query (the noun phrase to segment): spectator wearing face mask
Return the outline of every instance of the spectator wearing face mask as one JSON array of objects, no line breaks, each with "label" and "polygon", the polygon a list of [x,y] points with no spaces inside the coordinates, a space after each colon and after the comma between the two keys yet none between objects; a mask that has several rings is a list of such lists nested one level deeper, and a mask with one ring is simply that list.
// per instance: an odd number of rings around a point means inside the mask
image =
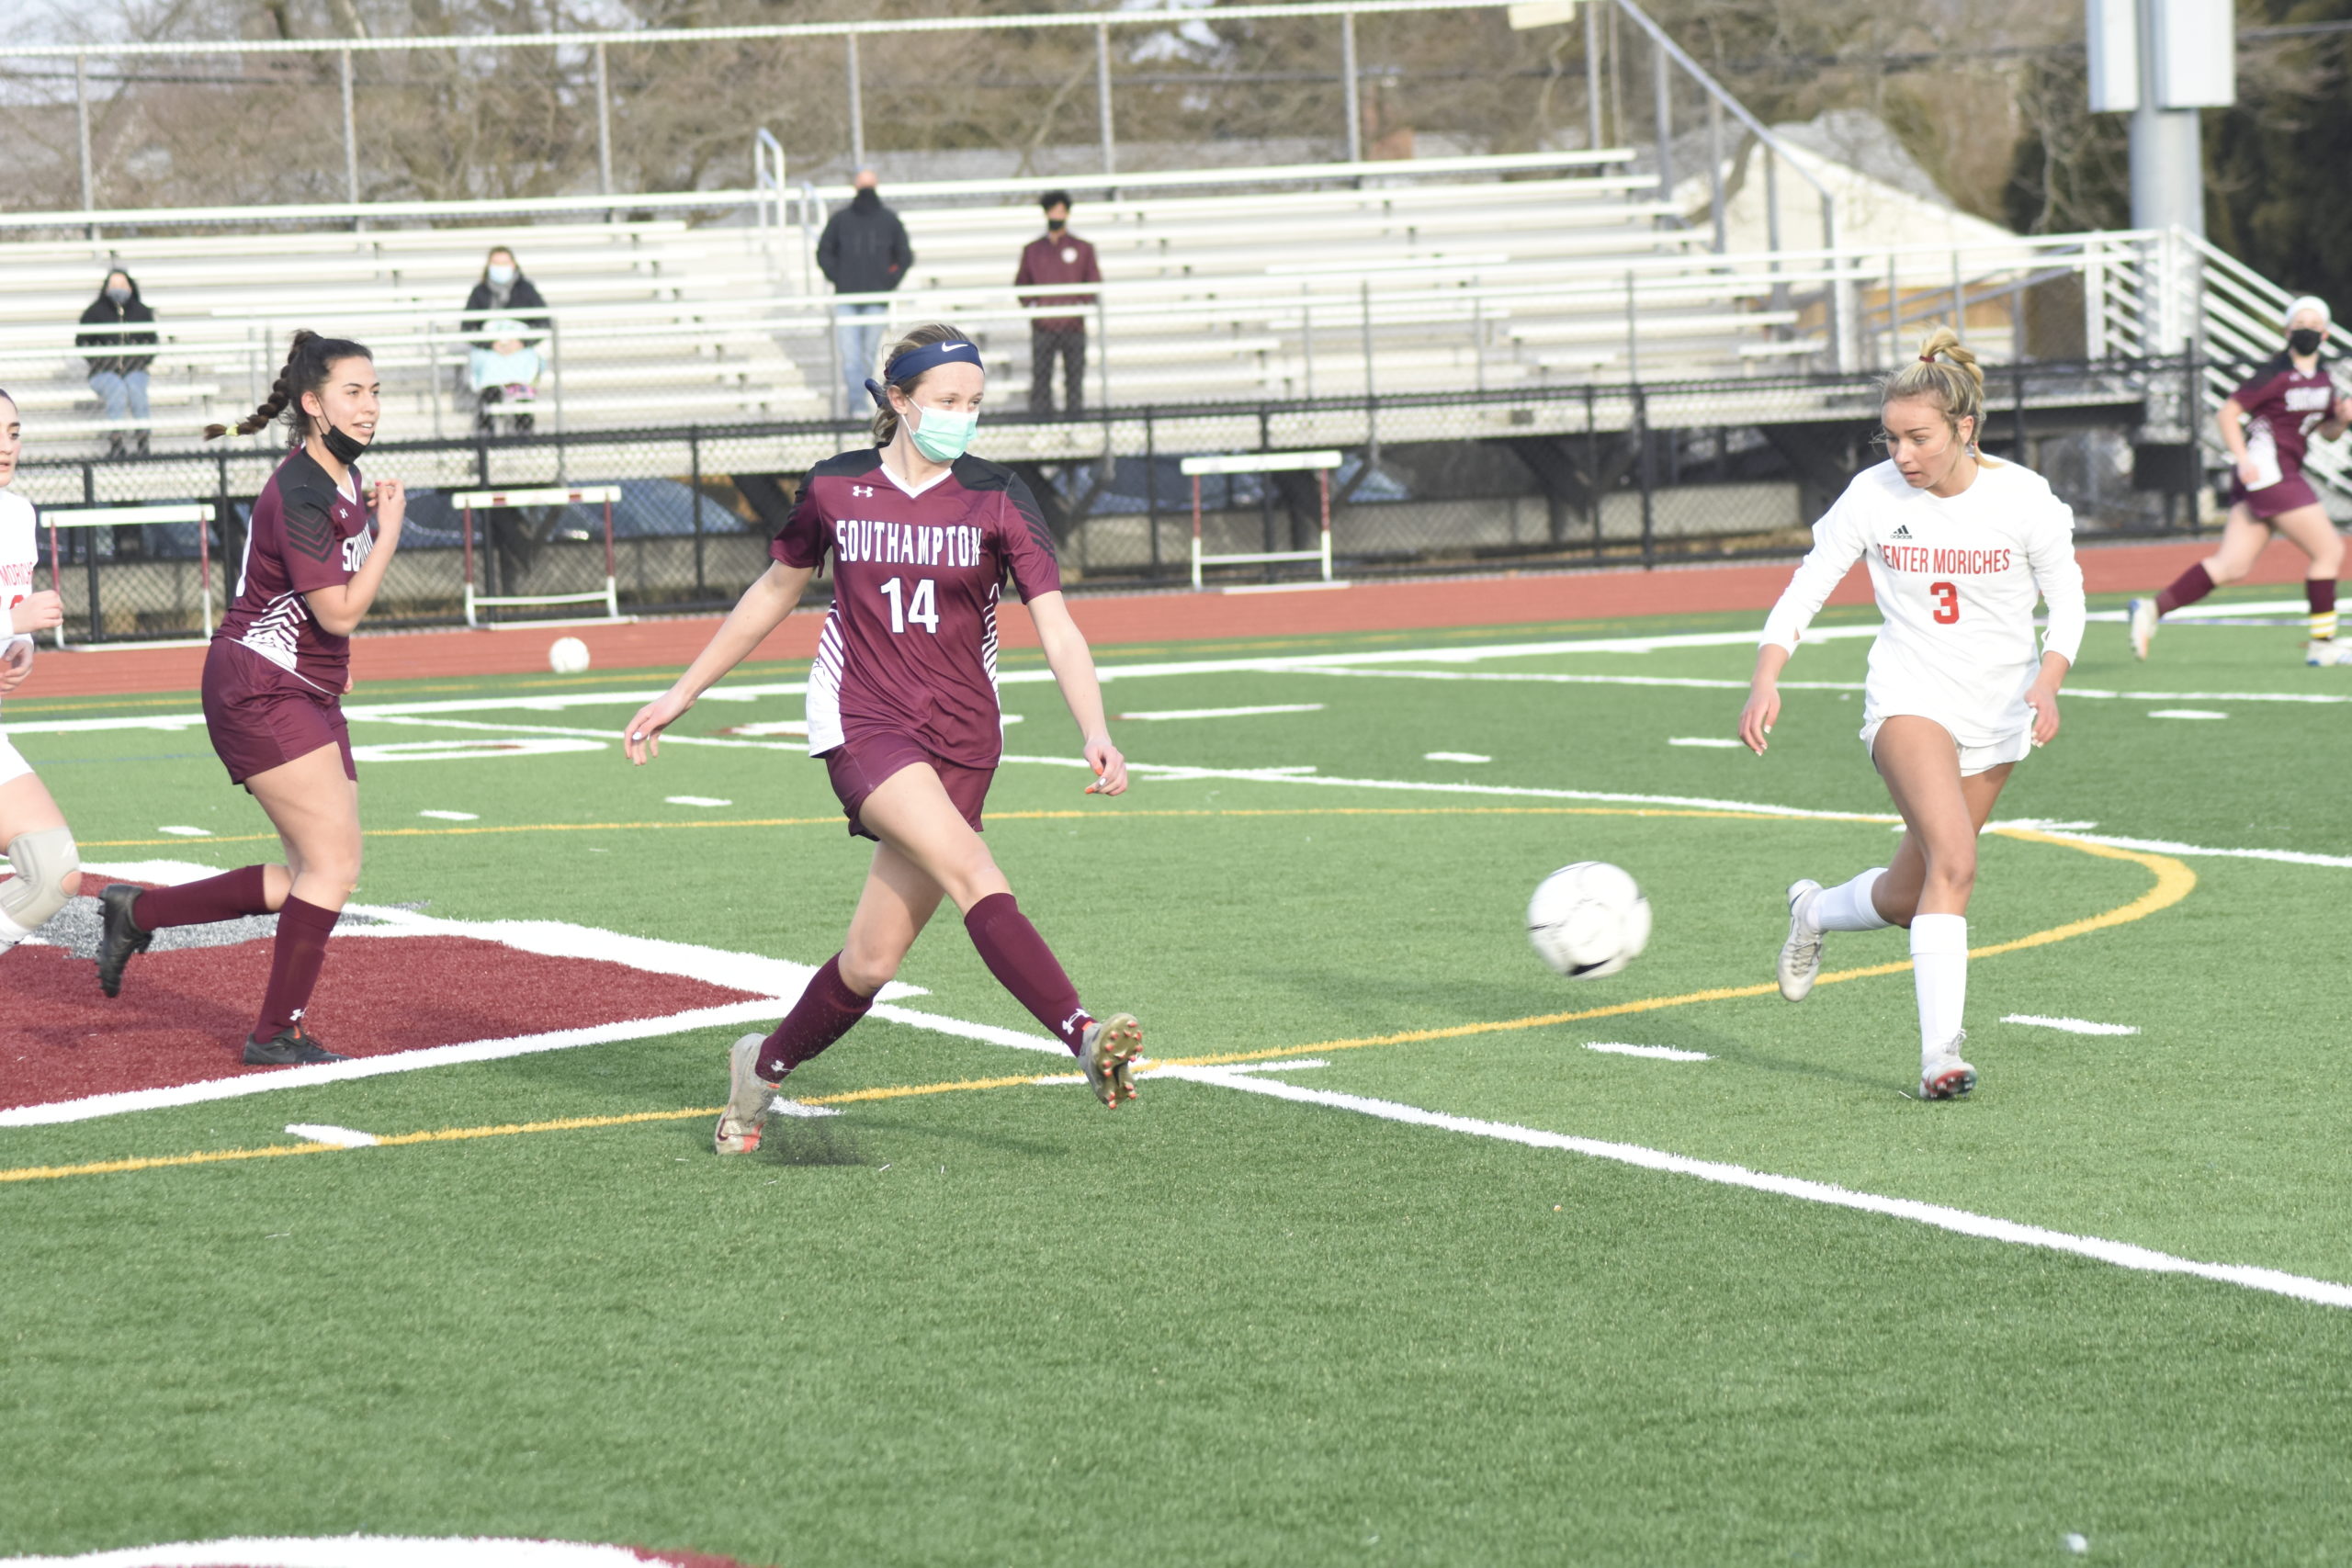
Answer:
[{"label": "spectator wearing face mask", "polygon": [[[107,273],[98,295],[81,315],[76,347],[98,351],[85,355],[89,385],[101,400],[108,421],[136,420],[143,424],[150,420],[149,369],[154,355],[123,351],[132,346],[156,344],[153,310],[141,299],[136,283],[123,269]],[[109,456],[125,455],[124,433],[117,429],[108,433]],[[136,451],[143,455],[149,447],[149,432],[142,427],[130,434]]]},{"label": "spectator wearing face mask", "polygon": [[[1082,412],[1087,327],[1082,314],[1032,317],[1031,324],[1033,355],[1028,404],[1034,416],[1051,415],[1054,365],[1058,358],[1064,372],[1064,412],[1071,416]],[[1095,247],[1068,231],[1070,202],[1067,191],[1054,190],[1041,197],[1047,231],[1024,247],[1014,283],[1017,289],[1033,286],[1102,282]],[[1091,292],[1023,293],[1025,305],[1087,307],[1097,298]]]},{"label": "spectator wearing face mask", "polygon": [[[910,271],[914,256],[904,226],[896,213],[880,201],[876,173],[867,168],[855,174],[852,203],[831,215],[818,243],[817,265],[839,294],[862,295],[894,292]],[[836,306],[837,343],[848,413],[865,407],[865,381],[876,373],[888,306],[878,301],[852,301]]]},{"label": "spectator wearing face mask", "polygon": [[[491,425],[492,407],[534,401],[543,365],[537,345],[548,321],[546,303],[531,280],[522,274],[513,250],[501,245],[489,251],[483,274],[469,296],[463,327],[470,341],[469,378],[477,398],[478,421],[485,429]],[[532,416],[526,412],[514,421],[517,432],[532,429]]]}]

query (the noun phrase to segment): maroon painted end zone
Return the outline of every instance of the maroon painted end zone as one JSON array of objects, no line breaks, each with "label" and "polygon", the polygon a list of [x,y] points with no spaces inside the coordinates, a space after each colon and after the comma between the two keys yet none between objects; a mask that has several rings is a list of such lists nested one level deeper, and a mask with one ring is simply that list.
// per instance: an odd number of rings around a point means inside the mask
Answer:
[{"label": "maroon painted end zone", "polygon": [[[270,942],[258,940],[232,946],[151,953],[131,961],[121,997],[109,1000],[97,988],[93,963],[51,947],[19,947],[6,959],[8,1003],[0,1030],[0,1109],[282,1070],[243,1066],[238,1057],[269,976]],[[369,1056],[662,1016],[752,999],[753,994],[606,961],[526,953],[470,937],[366,937],[334,940],[308,1022],[325,1044],[345,1055]]]}]

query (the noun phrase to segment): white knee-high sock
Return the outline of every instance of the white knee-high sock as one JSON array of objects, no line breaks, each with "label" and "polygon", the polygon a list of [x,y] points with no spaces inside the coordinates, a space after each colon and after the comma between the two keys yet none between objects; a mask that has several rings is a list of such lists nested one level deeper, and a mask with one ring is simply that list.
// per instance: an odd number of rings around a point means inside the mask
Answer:
[{"label": "white knee-high sock", "polygon": [[12,919],[6,910],[0,910],[0,953],[5,953],[32,932]]},{"label": "white knee-high sock", "polygon": [[1843,885],[1823,890],[1813,901],[1813,920],[1816,928],[1825,931],[1860,931],[1884,929],[1892,924],[1878,912],[1872,900],[1872,889],[1888,868],[1879,867],[1865,871]]},{"label": "white knee-high sock", "polygon": [[1962,1029],[1966,996],[1968,952],[1967,921],[1963,915],[1921,914],[1914,917],[1909,933],[1920,1026],[1923,1062],[1948,1050]]}]

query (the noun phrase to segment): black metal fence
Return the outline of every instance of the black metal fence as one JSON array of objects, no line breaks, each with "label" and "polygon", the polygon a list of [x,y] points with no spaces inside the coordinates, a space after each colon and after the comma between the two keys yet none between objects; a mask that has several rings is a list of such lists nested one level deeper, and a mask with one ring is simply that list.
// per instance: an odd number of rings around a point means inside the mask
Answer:
[{"label": "black metal fence", "polygon": [[[1804,549],[1810,524],[1862,466],[1879,421],[1876,380],[1869,376],[1779,378],[1101,411],[1073,421],[987,420],[982,454],[1014,465],[1039,497],[1075,587],[1181,581],[1188,574],[1193,494],[1178,464],[1193,453],[1339,447],[1345,460],[1333,476],[1332,540],[1342,575],[1786,555]],[[365,467],[409,479],[409,521],[375,624],[437,624],[458,619],[464,596],[463,516],[450,498],[469,489],[616,482],[618,592],[624,608],[652,613],[724,606],[759,572],[808,464],[865,439],[860,426],[806,422],[383,444]],[[232,593],[249,508],[279,455],[268,440],[232,451],[21,463],[17,487],[40,508],[212,502],[207,583],[195,524],[127,524],[57,530],[57,568],[74,640],[153,638],[197,635]],[[2040,469],[2074,506],[2084,536],[2154,534],[2199,527],[2206,458],[2192,386],[2199,363],[2175,358],[1996,367],[1988,390],[1984,447]],[[603,587],[602,510],[548,507],[477,512],[473,586],[483,594],[559,594]],[[1312,474],[1211,476],[1203,482],[1199,525],[1207,553],[1313,548],[1320,521]]]}]

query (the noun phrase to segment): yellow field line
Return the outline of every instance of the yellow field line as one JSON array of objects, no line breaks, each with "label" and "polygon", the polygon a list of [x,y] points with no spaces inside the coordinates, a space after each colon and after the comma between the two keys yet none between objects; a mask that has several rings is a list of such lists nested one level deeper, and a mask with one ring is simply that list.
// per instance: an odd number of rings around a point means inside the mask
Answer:
[{"label": "yellow field line", "polygon": [[[1828,820],[1894,821],[1892,817],[1864,814],[1835,818],[1789,818],[1778,813],[1730,809],[1609,807],[1312,807],[1243,809],[1106,807],[990,812],[990,821],[1092,819],[1323,817],[1526,816],[1609,816],[1786,821]],[[363,833],[368,839],[500,835],[541,832],[624,831],[673,829],[752,829],[837,825],[843,819],[838,814],[806,818],[492,825],[473,827],[375,829]],[[272,841],[276,834],[85,840],[82,849],[96,849]]]},{"label": "yellow field line", "polygon": [[[1773,994],[1776,983],[1708,989],[1582,1010],[1264,1050],[1152,1060],[1153,1066],[1213,1066],[1476,1036]],[[2198,884],[2194,871],[2172,857],[2083,842],[2028,829],[2000,829],[2002,836],[2072,849],[2093,856],[2135,863],[2155,874],[2155,885],[2133,900],[2100,914],[1971,951],[1971,958],[1985,958],[2050,944],[2142,919],[2180,902]],[[346,1152],[342,1145],[301,1144],[0,1170],[0,1183],[128,1172],[315,1153]],[[720,1108],[709,1107],[428,1131],[379,1137],[372,1146],[388,1147],[550,1132],[571,1131],[715,1116]],[[802,1104],[835,1105],[1038,1084],[1051,1075],[1013,1076],[881,1087],[803,1098]],[[1905,972],[1912,966],[1905,960],[1820,975],[1816,986]],[[1585,810],[1593,808],[1490,808],[1498,810]],[[1482,808],[1427,808],[1431,813]],[[1679,813],[1682,815],[1742,815],[1736,813]],[[1411,807],[1392,814],[1422,814]],[[1296,814],[1321,814],[1315,807]]]}]

